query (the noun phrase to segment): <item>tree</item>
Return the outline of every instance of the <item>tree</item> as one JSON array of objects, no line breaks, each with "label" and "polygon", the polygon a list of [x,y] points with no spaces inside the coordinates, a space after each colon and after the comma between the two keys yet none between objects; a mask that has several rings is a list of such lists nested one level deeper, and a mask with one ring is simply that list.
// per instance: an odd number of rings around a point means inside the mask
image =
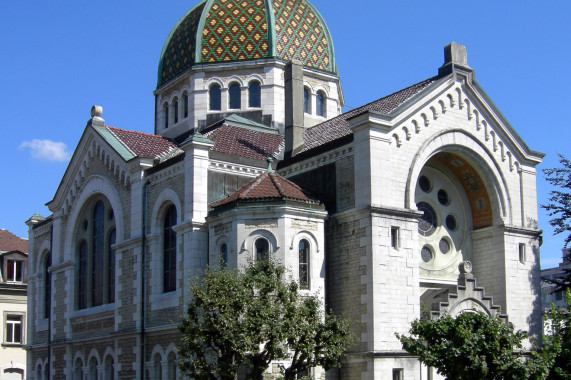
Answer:
[{"label": "tree", "polygon": [[527,359],[522,358],[522,340],[527,337],[527,333],[522,331],[515,332],[512,324],[503,321],[497,317],[474,311],[460,314],[455,318],[447,314],[436,320],[415,320],[412,325],[408,336],[396,334],[404,350],[419,357],[420,361],[426,365],[437,369],[438,373],[444,376],[449,380],[494,379],[516,380],[527,379],[540,379],[544,378],[547,368],[544,357],[534,353]]},{"label": "tree", "polygon": [[559,161],[562,167],[558,168],[547,168],[542,171],[547,175],[546,180],[553,186],[560,189],[550,191],[549,203],[540,206],[546,210],[549,216],[554,217],[550,220],[550,224],[555,227],[554,234],[568,233],[564,240],[564,249],[571,243],[571,162],[559,153]]},{"label": "tree", "polygon": [[[567,248],[571,241],[571,162],[560,153],[559,160],[562,167],[558,168],[548,168],[543,170],[546,176],[546,180],[557,189],[550,192],[549,203],[540,206],[546,210],[548,215],[553,218],[548,222],[555,228],[553,234],[568,233],[564,240],[564,248]],[[571,267],[564,267],[562,270],[562,275],[551,279],[543,279],[546,281],[556,285],[555,291],[560,291],[571,288]],[[565,255],[563,260],[570,264],[571,255]]]},{"label": "tree", "polygon": [[216,269],[209,269],[201,280],[192,284],[191,289],[193,297],[181,322],[182,339],[178,349],[181,359],[178,366],[184,374],[195,379],[235,379],[240,367],[248,367],[251,378],[262,379],[264,372],[273,360],[288,359],[291,363],[284,371],[284,379],[293,379],[311,367],[322,366],[325,370],[340,365],[340,360],[349,343],[349,326],[347,322],[329,313],[325,314],[321,302],[314,296],[300,296],[296,281],[285,281],[285,269],[268,260],[261,260],[247,268],[244,273],[223,267]]},{"label": "tree", "polygon": [[543,336],[543,341],[544,345],[543,350],[546,357],[550,358],[550,370],[547,379],[552,380],[556,380],[571,379],[571,315],[568,310],[571,304],[571,292],[568,288],[565,292],[566,307],[557,307],[552,303],[550,311],[547,313],[546,318],[549,325],[549,332]]}]

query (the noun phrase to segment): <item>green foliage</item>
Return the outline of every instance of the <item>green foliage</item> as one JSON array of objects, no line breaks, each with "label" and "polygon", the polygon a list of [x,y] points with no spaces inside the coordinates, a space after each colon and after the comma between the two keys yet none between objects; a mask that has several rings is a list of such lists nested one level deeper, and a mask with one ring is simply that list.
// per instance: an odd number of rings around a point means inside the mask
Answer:
[{"label": "green foliage", "polygon": [[550,370],[547,379],[554,380],[571,379],[571,316],[569,312],[569,307],[571,304],[571,291],[567,288],[565,296],[567,307],[556,307],[552,304],[551,311],[546,315],[550,328],[549,333],[544,335],[543,339],[544,345],[543,351],[545,356],[550,360]]},{"label": "green foliage", "polygon": [[540,206],[546,210],[549,216],[554,217],[550,220],[550,224],[555,227],[554,234],[567,233],[564,242],[564,247],[567,247],[571,241],[571,162],[560,153],[559,160],[562,167],[558,168],[547,168],[542,171],[547,175],[546,179],[550,184],[558,189],[550,192],[549,203]]},{"label": "green foliage", "polygon": [[480,312],[465,312],[455,318],[449,315],[445,315],[437,320],[415,320],[412,325],[408,336],[396,334],[402,345],[404,350],[419,357],[420,361],[426,365],[436,368],[438,372],[449,380],[494,379],[516,380],[527,379],[543,379],[546,372],[545,358],[534,353],[527,359],[522,356],[522,340],[527,337],[527,333],[520,331],[515,332],[512,323],[506,323],[497,317],[491,317]]},{"label": "green foliage", "polygon": [[277,359],[291,359],[291,365],[285,369],[284,379],[294,379],[298,373],[302,373],[310,367],[321,366],[327,369],[340,365],[341,356],[349,344],[349,326],[347,322],[331,314],[324,315],[322,303],[314,296],[300,296],[297,282],[284,280],[285,269],[270,261],[258,261],[243,273],[225,267],[207,271],[204,277],[191,286],[193,299],[181,321],[182,340],[178,349],[181,359],[178,366],[184,374],[195,379],[234,379],[239,368],[245,366],[249,368],[251,378],[261,379],[270,362]]}]

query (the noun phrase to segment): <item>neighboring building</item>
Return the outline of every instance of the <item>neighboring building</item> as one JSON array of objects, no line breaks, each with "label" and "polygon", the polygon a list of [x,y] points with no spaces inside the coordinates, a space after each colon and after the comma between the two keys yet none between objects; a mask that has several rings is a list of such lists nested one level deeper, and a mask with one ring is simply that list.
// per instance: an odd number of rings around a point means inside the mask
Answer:
[{"label": "neighboring building", "polygon": [[2,334],[0,338],[0,380],[7,380],[24,379],[26,374],[26,354],[24,347],[26,340],[27,284],[26,286],[28,241],[19,237],[4,229],[0,229],[0,323],[2,327]]},{"label": "neighboring building", "polygon": [[571,271],[571,249],[567,248],[562,250],[562,262],[556,267],[541,270],[541,279],[542,277],[541,285],[542,307],[544,312],[547,312],[551,307],[552,302],[556,306],[566,306],[566,303],[563,290],[557,290],[557,286],[555,284],[548,281],[570,275]]},{"label": "neighboring building", "polygon": [[[403,350],[394,333],[405,333],[424,308],[434,315],[477,309],[493,315],[500,309],[515,326],[532,334],[541,333],[541,316],[535,167],[544,155],[529,149],[475,80],[464,46],[452,43],[444,48],[444,62],[432,77],[342,114],[344,101],[331,38],[324,20],[307,0],[211,0],[198,2],[171,30],[161,54],[155,98],[155,135],[107,126],[100,107],[96,105],[53,199],[47,203],[52,216],[30,218],[30,279],[28,371],[35,379],[49,371],[51,378],[86,379],[142,379],[143,371],[152,379],[180,378],[176,365],[177,321],[190,297],[188,283],[221,257],[232,267],[271,255],[284,264],[306,291],[320,294],[328,308],[349,318],[357,341],[345,358],[342,368],[327,374],[331,379],[425,379],[429,372]],[[278,362],[267,372],[269,377],[280,372]]]}]

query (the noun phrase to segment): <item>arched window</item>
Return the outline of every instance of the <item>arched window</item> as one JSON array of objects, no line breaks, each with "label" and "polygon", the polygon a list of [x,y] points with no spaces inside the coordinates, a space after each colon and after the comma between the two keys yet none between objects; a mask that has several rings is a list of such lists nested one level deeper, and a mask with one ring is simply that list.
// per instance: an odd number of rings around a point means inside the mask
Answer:
[{"label": "arched window", "polygon": [[163,292],[170,292],[176,290],[176,232],[172,229],[176,225],[177,213],[175,206],[170,206],[165,215],[163,225]]},{"label": "arched window", "polygon": [[305,289],[309,289],[309,270],[310,250],[310,246],[307,240],[304,239],[299,241],[299,278],[300,288]]},{"label": "arched window", "polygon": [[153,361],[153,375],[152,379],[157,380],[162,380],[162,372],[161,359],[159,354],[156,354]]},{"label": "arched window", "polygon": [[260,83],[257,81],[252,81],[249,83],[248,92],[248,97],[249,101],[248,106],[251,108],[259,108],[261,105],[261,90]]},{"label": "arched window", "polygon": [[77,358],[75,362],[73,374],[73,380],[83,380],[82,371],[83,364],[81,359],[79,358]]},{"label": "arched window", "polygon": [[220,85],[216,84],[212,84],[209,90],[209,109],[213,111],[220,111],[221,109],[221,90]]},{"label": "arched window", "polygon": [[325,110],[326,102],[326,97],[323,91],[319,91],[317,92],[316,101],[316,112],[317,116],[320,116],[325,117],[325,113],[326,109]]},{"label": "arched window", "polygon": [[87,243],[84,239],[79,243],[78,252],[79,250],[78,257],[78,309],[85,309],[87,306],[87,285],[88,273],[87,275],[88,267],[88,250]]},{"label": "arched window", "polygon": [[167,129],[169,125],[169,108],[168,103],[164,103],[163,107],[164,123],[164,129]]},{"label": "arched window", "polygon": [[114,361],[112,357],[108,355],[105,361],[105,380],[114,380]]},{"label": "arched window", "polygon": [[114,302],[115,286],[115,252],[111,247],[116,241],[115,223],[113,211],[108,202],[98,197],[86,205],[80,224],[77,228],[75,234],[78,241],[77,248],[77,309],[83,309]]},{"label": "arched window", "polygon": [[175,98],[173,102],[173,108],[174,118],[174,122],[175,124],[178,123],[178,115],[179,109],[178,98]]},{"label": "arched window", "polygon": [[309,88],[305,87],[304,87],[303,91],[304,109],[304,113],[310,114],[311,112],[311,94]]},{"label": "arched window", "polygon": [[39,379],[43,379],[43,374],[42,365],[40,364],[38,364],[36,372],[37,372],[37,377],[35,378]]},{"label": "arched window", "polygon": [[168,356],[167,378],[170,380],[171,379],[176,379],[176,366],[175,355],[172,351]]},{"label": "arched window", "polygon": [[51,266],[51,253],[47,252],[45,256],[44,263],[44,318],[48,318],[50,316],[51,300],[51,273],[48,271]]},{"label": "arched window", "polygon": [[109,232],[107,251],[107,265],[108,269],[107,271],[108,275],[107,279],[108,293],[108,302],[111,303],[115,302],[115,250],[112,246],[116,243],[116,230],[112,229],[110,233]]},{"label": "arched window", "polygon": [[240,109],[241,107],[241,91],[240,86],[238,83],[234,82],[229,87],[229,108],[232,109]]},{"label": "arched window", "polygon": [[267,260],[269,257],[269,242],[264,238],[258,238],[255,242],[256,260]]},{"label": "arched window", "polygon": [[104,274],[104,253],[105,247],[104,242],[105,238],[104,231],[104,207],[103,203],[100,199],[95,206],[93,216],[93,237],[92,248],[93,246],[91,272],[92,284],[91,288],[92,306],[98,306],[103,304]]},{"label": "arched window", "polygon": [[97,373],[97,369],[98,363],[96,358],[94,357],[92,357],[89,364],[88,380],[97,380],[98,378]]},{"label": "arched window", "polygon": [[185,92],[183,95],[183,112],[184,118],[187,118],[188,116],[189,105],[188,104],[188,94]]},{"label": "arched window", "polygon": [[222,243],[220,246],[220,258],[223,262],[225,264],[229,263],[228,262],[228,248],[226,243]]}]

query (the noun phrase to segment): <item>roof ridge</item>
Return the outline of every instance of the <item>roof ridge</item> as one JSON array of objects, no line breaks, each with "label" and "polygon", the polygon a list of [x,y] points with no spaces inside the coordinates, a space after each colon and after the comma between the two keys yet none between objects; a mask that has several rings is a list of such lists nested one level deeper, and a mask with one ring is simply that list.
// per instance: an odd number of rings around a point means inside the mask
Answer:
[{"label": "roof ridge", "polygon": [[433,81],[440,77],[439,74],[412,84],[408,86],[395,91],[391,93],[366,103],[360,106],[353,108],[334,117],[326,120],[307,129],[308,130],[312,129],[325,123],[327,123],[337,119],[345,119],[346,115],[352,112],[357,112],[357,114],[363,110],[368,106],[372,104],[380,101],[384,99],[392,96],[398,93],[403,92],[413,87],[424,83],[429,81]]},{"label": "roof ridge", "polygon": [[[241,198],[246,195],[249,194],[250,191],[261,182],[264,177],[265,174],[268,174],[268,172],[264,172],[266,173],[263,173],[248,184],[244,186],[246,187],[244,190],[239,196],[238,198]],[[240,189],[236,190],[239,191],[239,190]]]},{"label": "roof ridge", "polygon": [[284,198],[287,198],[281,185],[277,180],[277,178],[282,177],[278,175],[276,176],[277,173],[273,172],[267,172],[269,176],[272,183],[277,190],[280,196]]},{"label": "roof ridge", "polygon": [[143,135],[151,137],[155,137],[161,139],[168,140],[166,141],[171,141],[170,139],[160,135],[149,133],[134,130],[126,129],[108,125],[104,126],[108,129],[114,129],[116,130],[123,131],[140,135]]}]

